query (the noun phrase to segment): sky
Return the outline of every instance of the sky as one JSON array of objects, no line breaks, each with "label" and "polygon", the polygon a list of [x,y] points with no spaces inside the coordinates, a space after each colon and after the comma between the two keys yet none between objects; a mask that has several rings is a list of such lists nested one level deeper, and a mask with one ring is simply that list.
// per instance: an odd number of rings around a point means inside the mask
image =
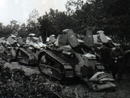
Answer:
[{"label": "sky", "polygon": [[67,0],[0,0],[0,22],[4,24],[2,25],[6,25],[10,24],[11,19],[12,20],[16,20],[19,24],[26,23],[27,23],[27,19],[29,19],[29,14],[34,10],[32,9],[36,9],[38,12],[40,17],[41,16],[42,16],[46,13],[44,12],[49,12],[50,7],[51,8],[55,10],[58,9],[58,11],[66,11],[65,6],[65,2],[66,4]]}]

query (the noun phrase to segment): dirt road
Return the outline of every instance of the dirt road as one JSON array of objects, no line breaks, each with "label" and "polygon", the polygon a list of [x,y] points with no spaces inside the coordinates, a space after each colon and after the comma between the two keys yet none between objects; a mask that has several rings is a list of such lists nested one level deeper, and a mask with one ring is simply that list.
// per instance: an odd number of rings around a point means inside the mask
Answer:
[{"label": "dirt road", "polygon": [[24,71],[26,75],[39,74],[40,74],[40,72],[37,66],[33,67],[29,66],[21,65],[17,62],[13,62],[9,63],[7,61],[4,65],[4,67],[8,67],[12,70],[13,69],[20,69]]}]

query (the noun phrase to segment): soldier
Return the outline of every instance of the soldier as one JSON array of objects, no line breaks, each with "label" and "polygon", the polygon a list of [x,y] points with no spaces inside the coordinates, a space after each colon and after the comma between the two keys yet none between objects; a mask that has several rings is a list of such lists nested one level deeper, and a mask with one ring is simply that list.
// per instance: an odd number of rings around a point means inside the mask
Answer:
[{"label": "soldier", "polygon": [[106,72],[109,72],[110,70],[110,62],[109,64],[110,60],[111,48],[109,48],[104,46],[99,50],[98,51],[100,54],[101,62],[105,68]]},{"label": "soldier", "polygon": [[120,84],[122,80],[123,68],[124,70],[123,66],[124,68],[123,64],[124,66],[124,58],[123,60],[124,54],[122,50],[121,49],[119,44],[117,47],[116,45],[116,48],[112,50],[111,55],[110,53],[110,57],[112,61],[111,67],[112,71],[112,75],[115,80],[116,78],[116,73],[117,75],[117,79]]}]

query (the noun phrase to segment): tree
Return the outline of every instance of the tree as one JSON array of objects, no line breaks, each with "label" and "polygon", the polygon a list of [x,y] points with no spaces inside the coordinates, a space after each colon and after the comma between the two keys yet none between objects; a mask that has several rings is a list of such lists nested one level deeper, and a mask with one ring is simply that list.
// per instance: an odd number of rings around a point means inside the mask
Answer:
[{"label": "tree", "polygon": [[68,8],[67,12],[74,12],[72,13],[71,13],[71,17],[72,17],[75,23],[75,28],[77,28],[77,31],[81,31],[85,29],[83,28],[93,28],[93,31],[96,32],[96,31],[101,29],[105,31],[105,34],[110,35],[117,39],[117,38],[121,40],[118,41],[122,41],[122,42],[127,39],[130,39],[130,35],[126,32],[130,32],[130,23],[129,25],[130,19],[130,1],[128,0],[111,0],[113,1],[107,0],[91,0],[87,1],[81,5],[80,9],[73,10],[74,6],[76,9],[78,4],[80,5],[79,1],[84,1],[82,0],[78,0],[74,2],[74,0],[70,0],[72,1],[68,1],[66,5],[66,8]]},{"label": "tree", "polygon": [[82,7],[84,3],[84,1],[82,0],[76,0],[78,1],[72,0],[68,0],[65,5],[65,6],[67,10],[67,15],[73,15],[76,10],[80,10]]},{"label": "tree", "polygon": [[11,25],[11,29],[14,30],[18,30],[19,28],[19,23],[18,25],[16,20],[11,20],[10,23]]},{"label": "tree", "polygon": [[21,36],[24,40],[28,35],[27,28],[24,22],[20,27],[19,32],[18,30],[19,36]]},{"label": "tree", "polygon": [[46,41],[47,35],[48,37],[51,29],[51,23],[48,18],[48,15],[45,15],[43,16],[38,19],[40,26],[41,35],[43,39],[44,43]]},{"label": "tree", "polygon": [[34,10],[29,14],[28,24],[27,25],[29,31],[32,32],[36,33],[38,30],[38,28],[37,28],[39,24],[38,25],[38,20],[37,19],[39,18],[39,14],[37,10],[36,9],[32,9]]},{"label": "tree", "polygon": [[65,14],[67,13],[63,12],[60,12],[57,10],[50,9],[49,13],[46,12],[46,15],[44,15],[38,19],[40,26],[40,30],[42,37],[43,35],[44,41],[49,35],[54,34],[57,36],[58,34],[62,32],[63,29],[70,29],[74,28],[73,21],[71,17]]},{"label": "tree", "polygon": [[11,20],[10,23],[12,27],[16,25],[17,21],[15,20]]}]

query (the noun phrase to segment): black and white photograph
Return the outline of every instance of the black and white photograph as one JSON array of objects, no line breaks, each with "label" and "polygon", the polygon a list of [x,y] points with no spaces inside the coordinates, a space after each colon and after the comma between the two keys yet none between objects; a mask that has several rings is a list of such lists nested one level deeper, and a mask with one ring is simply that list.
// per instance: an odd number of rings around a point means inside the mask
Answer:
[{"label": "black and white photograph", "polygon": [[0,98],[130,98],[130,53],[130,0],[0,0]]}]

